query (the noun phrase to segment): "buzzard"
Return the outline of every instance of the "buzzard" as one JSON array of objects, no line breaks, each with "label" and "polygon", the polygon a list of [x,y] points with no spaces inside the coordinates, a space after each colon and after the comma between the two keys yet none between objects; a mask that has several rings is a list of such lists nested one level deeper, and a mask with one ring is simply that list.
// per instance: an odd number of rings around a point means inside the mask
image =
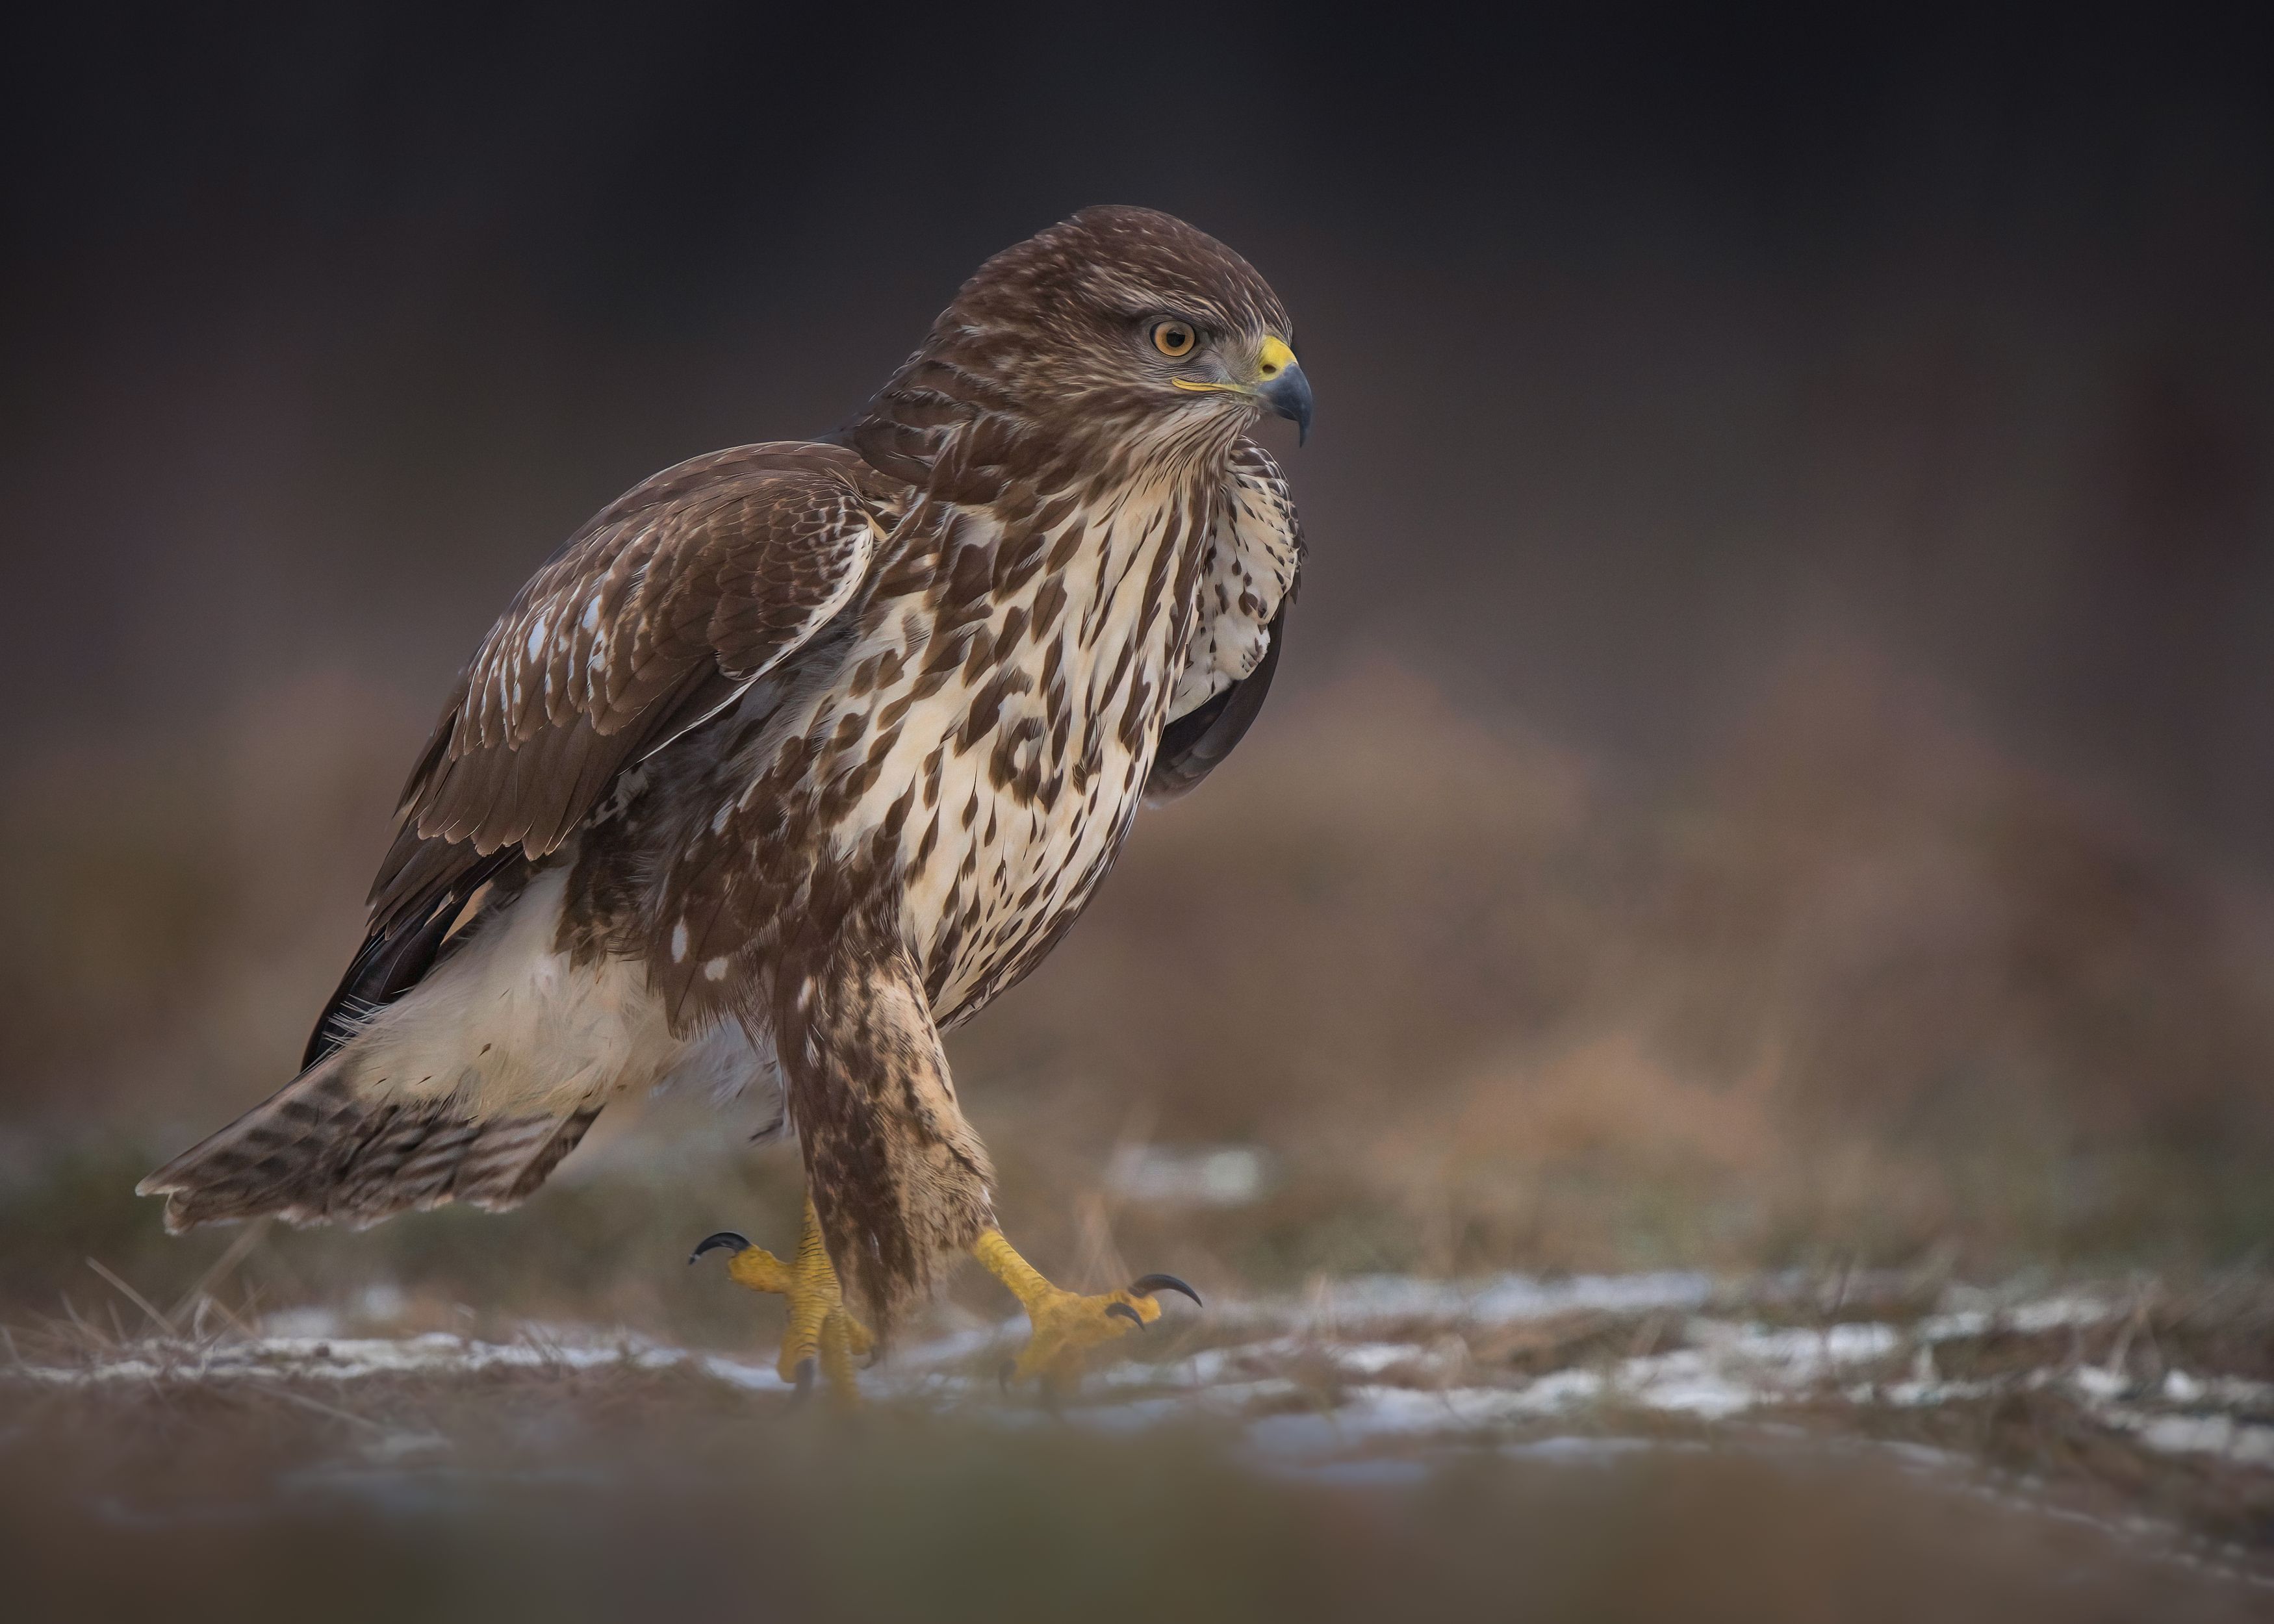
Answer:
[{"label": "buzzard", "polygon": [[809,1187],[803,1237],[787,1259],[722,1232],[734,1278],[791,1299],[782,1372],[850,1387],[850,1357],[872,1341],[839,1282],[884,1333],[960,1253],[973,1253],[1020,1298],[1034,1327],[1019,1373],[1055,1382],[1092,1346],[1157,1319],[1165,1274],[1094,1297],[1060,1290],[1023,1261],[994,1224],[990,1155],[961,1111],[940,1037],[1035,968],[1095,895],[1142,802],[1189,790],[1239,742],[1269,686],[1304,546],[1284,477],[1248,432],[1266,412],[1309,426],[1313,402],[1282,304],[1244,258],[1174,217],[1138,207],[1091,207],[986,261],[860,417],[833,441],[757,444],[694,458],[641,483],[587,523],[526,585],[468,664],[403,791],[395,837],[372,888],[368,934],[317,1025],[294,1082],[142,1181],[172,1229],[262,1214],[356,1225],[456,1199],[501,1209],[531,1194],[614,1097],[668,1083],[759,1094],[801,1147]]}]

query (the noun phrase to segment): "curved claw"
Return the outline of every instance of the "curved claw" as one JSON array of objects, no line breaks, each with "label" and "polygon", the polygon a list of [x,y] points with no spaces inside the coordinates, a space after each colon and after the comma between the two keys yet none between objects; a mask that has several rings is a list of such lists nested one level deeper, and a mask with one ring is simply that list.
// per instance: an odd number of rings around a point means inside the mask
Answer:
[{"label": "curved claw", "polygon": [[1201,1297],[1188,1283],[1175,1276],[1164,1274],[1148,1274],[1133,1282],[1127,1289],[1132,1296],[1152,1296],[1163,1289],[1177,1292],[1186,1297],[1197,1305],[1205,1306]]},{"label": "curved claw", "polygon": [[794,1370],[795,1402],[802,1404],[809,1398],[814,1386],[818,1365],[816,1358],[810,1355],[798,1361]]},{"label": "curved claw", "polygon": [[1131,1304],[1117,1301],[1106,1304],[1104,1312],[1109,1317],[1116,1316],[1126,1319],[1141,1331],[1146,1328],[1146,1323]]},{"label": "curved claw", "polygon": [[698,1243],[688,1259],[690,1265],[710,1252],[726,1247],[737,1252],[749,1250],[752,1244],[747,1237],[737,1232],[722,1230],[710,1235]]}]

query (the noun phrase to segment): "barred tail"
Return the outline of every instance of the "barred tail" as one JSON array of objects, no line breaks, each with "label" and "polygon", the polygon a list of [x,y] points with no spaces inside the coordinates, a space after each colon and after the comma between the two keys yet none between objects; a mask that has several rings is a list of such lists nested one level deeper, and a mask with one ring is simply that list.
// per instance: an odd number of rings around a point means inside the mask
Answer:
[{"label": "barred tail", "polygon": [[354,1089],[349,1049],[334,1051],[275,1095],[143,1179],[138,1195],[166,1195],[165,1226],[176,1233],[198,1224],[275,1214],[295,1223],[333,1222],[362,1228],[395,1214],[462,1200],[495,1211],[524,1200],[582,1139],[601,1109],[598,1102],[564,1111],[479,1116],[452,1098],[367,1098]]}]

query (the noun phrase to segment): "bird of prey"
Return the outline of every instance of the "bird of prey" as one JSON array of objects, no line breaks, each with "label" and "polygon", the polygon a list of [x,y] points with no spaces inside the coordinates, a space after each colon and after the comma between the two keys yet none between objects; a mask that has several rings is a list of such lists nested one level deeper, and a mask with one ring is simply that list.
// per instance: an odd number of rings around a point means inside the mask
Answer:
[{"label": "bird of prey", "polygon": [[356,1225],[453,1200],[507,1208],[533,1192],[614,1097],[669,1083],[760,1094],[801,1147],[809,1188],[803,1237],[786,1259],[722,1231],[734,1278],[791,1299],[783,1374],[850,1386],[850,1357],[922,1299],[950,1259],[973,1253],[1020,1298],[1034,1327],[1019,1373],[1063,1380],[1093,1346],[1158,1319],[1165,1274],[1092,1297],[1060,1290],[1022,1260],[995,1225],[990,1155],[963,1114],[941,1038],[1037,966],[1093,898],[1143,803],[1192,788],[1239,741],[1270,683],[1304,546],[1285,479],[1249,432],[1265,413],[1309,427],[1313,402],[1280,299],[1239,254],[1169,214],[1119,206],[1088,209],[986,261],[862,413],[833,441],[757,444],[694,458],[646,479],[589,522],[524,587],[467,665],[403,792],[395,837],[371,891],[368,934],[315,1028],[297,1080],[142,1181],[173,1229],[261,1214]]}]

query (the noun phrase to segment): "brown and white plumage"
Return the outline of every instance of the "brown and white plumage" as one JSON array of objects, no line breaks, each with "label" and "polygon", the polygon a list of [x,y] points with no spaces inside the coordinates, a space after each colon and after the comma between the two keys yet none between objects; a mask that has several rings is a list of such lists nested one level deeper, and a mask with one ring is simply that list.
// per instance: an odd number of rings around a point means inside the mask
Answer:
[{"label": "brown and white plumage", "polygon": [[1308,417],[1284,311],[1245,260],[1179,222],[1141,209],[1092,209],[999,255],[979,271],[840,444],[757,445],[696,459],[651,478],[604,511],[536,575],[480,646],[405,788],[397,836],[373,888],[371,934],[313,1034],[299,1079],[145,1181],[174,1226],[260,1214],[359,1222],[456,1199],[502,1207],[530,1194],[614,1095],[675,1080],[779,1098],[799,1137],[830,1252],[881,1317],[926,1287],[937,1259],[991,1223],[989,1162],[960,1109],[939,1037],[1036,965],[1092,898],[1142,800],[1188,790],[1239,741],[1268,688],[1301,557],[1300,529],[1277,465],[1245,432],[1263,410]]}]

